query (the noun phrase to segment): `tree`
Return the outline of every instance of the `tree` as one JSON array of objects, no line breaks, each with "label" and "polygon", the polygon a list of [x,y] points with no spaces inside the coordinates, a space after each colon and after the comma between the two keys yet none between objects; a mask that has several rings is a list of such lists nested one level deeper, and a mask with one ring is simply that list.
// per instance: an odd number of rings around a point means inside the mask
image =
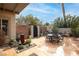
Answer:
[{"label": "tree", "polygon": [[55,27],[63,28],[64,26],[64,22],[63,18],[57,17],[59,18],[56,18],[53,24],[54,28]]},{"label": "tree", "polygon": [[[74,36],[78,36],[79,38],[79,16],[75,16],[67,15],[66,17],[65,15],[66,23],[63,18],[58,17],[54,22],[53,25],[54,27],[63,28],[71,28],[72,33]],[[66,24],[66,27],[63,25]]]},{"label": "tree", "polygon": [[65,16],[65,12],[64,3],[61,4],[62,10],[62,12],[65,24],[64,22],[64,25],[66,28],[67,26]]},{"label": "tree", "polygon": [[[54,23],[52,24],[55,26],[61,28],[70,28],[75,27],[73,28],[77,27],[77,26],[79,23],[79,16],[72,16],[68,15],[66,16],[65,17],[66,21],[65,23],[64,19],[59,17],[55,19]],[[66,24],[66,27],[63,25]]]},{"label": "tree", "polygon": [[24,24],[25,22],[25,17],[21,16],[17,18],[16,19],[16,24]]},{"label": "tree", "polygon": [[47,22],[43,25],[47,26],[51,25]]},{"label": "tree", "polygon": [[38,18],[31,15],[29,15],[25,17],[26,24],[27,23],[33,25],[37,25],[41,22],[40,21]]},{"label": "tree", "polygon": [[26,24],[37,25],[41,24],[40,20],[36,17],[35,17],[30,14],[31,15],[24,16],[26,17],[21,16],[16,19],[18,25],[19,24]]}]

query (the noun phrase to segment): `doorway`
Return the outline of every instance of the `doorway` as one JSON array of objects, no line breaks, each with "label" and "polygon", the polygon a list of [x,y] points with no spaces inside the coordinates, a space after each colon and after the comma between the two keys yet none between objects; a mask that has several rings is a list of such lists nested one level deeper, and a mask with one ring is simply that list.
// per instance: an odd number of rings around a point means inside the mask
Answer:
[{"label": "doorway", "polygon": [[38,37],[38,30],[37,26],[33,26],[33,31],[34,29],[33,34],[34,36],[32,37]]}]

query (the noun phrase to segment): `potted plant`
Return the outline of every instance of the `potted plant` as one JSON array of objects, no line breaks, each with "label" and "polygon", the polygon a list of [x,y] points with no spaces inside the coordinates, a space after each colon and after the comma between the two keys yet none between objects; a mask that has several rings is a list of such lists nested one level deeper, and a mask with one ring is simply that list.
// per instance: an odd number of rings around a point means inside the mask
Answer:
[{"label": "potted plant", "polygon": [[28,44],[30,47],[32,36],[30,34],[28,41],[27,39],[26,44]]}]

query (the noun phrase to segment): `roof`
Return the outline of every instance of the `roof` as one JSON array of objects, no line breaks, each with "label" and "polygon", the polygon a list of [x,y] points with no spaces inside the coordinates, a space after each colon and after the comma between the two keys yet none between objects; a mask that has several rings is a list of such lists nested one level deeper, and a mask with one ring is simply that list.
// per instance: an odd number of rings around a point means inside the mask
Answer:
[{"label": "roof", "polygon": [[0,3],[0,10],[5,11],[12,12],[18,14],[30,3]]}]

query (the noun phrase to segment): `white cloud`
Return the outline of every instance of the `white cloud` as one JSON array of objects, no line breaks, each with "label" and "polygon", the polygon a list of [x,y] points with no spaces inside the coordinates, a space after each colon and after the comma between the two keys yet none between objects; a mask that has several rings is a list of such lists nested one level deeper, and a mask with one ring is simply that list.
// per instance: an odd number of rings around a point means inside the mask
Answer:
[{"label": "white cloud", "polygon": [[28,9],[34,11],[44,13],[46,14],[51,13],[50,11],[41,9],[39,8],[30,8]]},{"label": "white cloud", "polygon": [[39,4],[35,3],[37,4],[32,3],[34,4],[29,4],[22,12],[29,10],[31,10],[31,12],[35,12],[47,14],[54,14],[58,13],[58,10],[56,8],[52,8],[51,6],[44,4]]},{"label": "white cloud", "polygon": [[33,4],[35,3],[28,5],[20,14],[20,15],[24,14],[22,15],[26,14],[24,15],[30,14],[34,14],[32,15],[38,17],[41,21],[46,22],[50,22],[54,20],[55,19],[57,19],[55,18],[60,16],[60,13],[58,12],[62,12],[57,8],[54,7],[56,6],[51,6],[47,4],[43,4],[39,3],[41,4],[35,4],[37,3]]},{"label": "white cloud", "polygon": [[64,14],[68,15],[71,14],[69,15],[74,15],[74,12],[70,11],[69,11]]},{"label": "white cloud", "polygon": [[65,14],[68,15],[68,14],[73,15],[79,15],[79,12],[75,10],[68,10],[70,11],[66,11]]}]

